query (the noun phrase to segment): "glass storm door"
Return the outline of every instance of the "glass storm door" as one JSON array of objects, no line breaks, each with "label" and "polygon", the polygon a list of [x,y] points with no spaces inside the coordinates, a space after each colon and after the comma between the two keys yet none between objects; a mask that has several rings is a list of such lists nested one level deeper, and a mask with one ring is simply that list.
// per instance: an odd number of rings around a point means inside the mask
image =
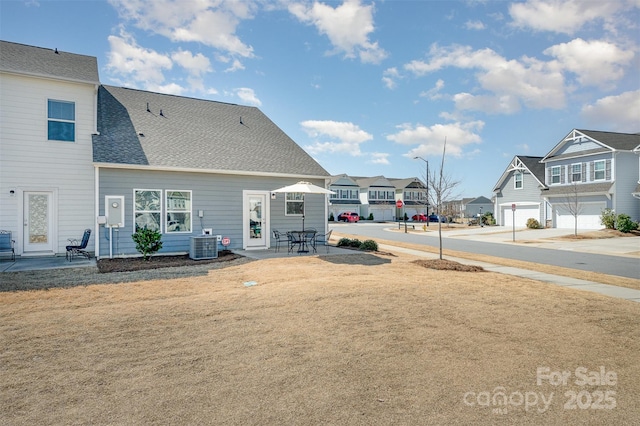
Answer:
[{"label": "glass storm door", "polygon": [[245,205],[247,210],[244,216],[247,221],[245,229],[248,229],[248,235],[245,235],[247,248],[266,247],[268,232],[266,228],[266,194],[254,193],[247,193],[245,200]]},{"label": "glass storm door", "polygon": [[40,252],[53,251],[54,245],[52,239],[53,218],[52,217],[53,208],[52,203],[52,194],[49,192],[24,192],[24,227],[23,242],[24,252]]}]

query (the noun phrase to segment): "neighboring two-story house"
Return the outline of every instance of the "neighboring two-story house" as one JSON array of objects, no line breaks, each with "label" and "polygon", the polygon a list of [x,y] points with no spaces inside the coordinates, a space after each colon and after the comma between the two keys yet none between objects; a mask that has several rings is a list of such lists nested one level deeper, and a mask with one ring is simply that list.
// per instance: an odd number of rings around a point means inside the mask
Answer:
[{"label": "neighboring two-story house", "polygon": [[374,220],[393,220],[395,217],[395,187],[388,179],[383,176],[377,176],[375,177],[360,177],[354,178],[358,184],[360,191],[361,211],[361,215],[366,218],[373,214]]},{"label": "neighboring two-story house", "polygon": [[361,216],[360,207],[361,207],[360,194],[358,183],[353,179],[345,174],[332,176],[329,183],[329,189],[335,193],[329,196],[329,216],[333,215],[334,219],[337,220],[338,215],[345,212],[354,212]]},{"label": "neighboring two-story house", "polygon": [[560,228],[573,228],[575,222],[574,215],[577,211],[578,229],[601,229],[600,215],[605,208],[611,208],[617,213],[626,213],[635,221],[640,220],[640,201],[632,195],[637,190],[639,170],[638,156],[633,151],[640,146],[640,134],[630,134],[574,129],[557,144],[541,161],[545,167],[545,185],[548,189],[542,192],[543,199],[551,205],[553,226]]},{"label": "neighboring two-story house", "polygon": [[545,187],[544,180],[544,166],[541,162],[543,157],[523,156],[515,156],[494,186],[494,201],[493,212],[497,225],[508,226],[525,227],[528,219],[533,218],[543,225],[545,225],[549,209],[546,202],[542,199],[541,192]]},{"label": "neighboring two-story house", "polygon": [[640,169],[638,155],[640,144],[640,134],[631,134],[574,129],[550,150],[544,157],[515,156],[494,187],[494,212],[498,225],[524,227],[529,218],[534,218],[543,226],[561,228],[574,228],[577,219],[578,229],[599,229],[603,227],[600,220],[604,208],[611,208],[617,213],[626,213],[635,221],[640,220],[640,202],[634,194],[640,193]]},{"label": "neighboring two-story house", "polygon": [[396,200],[403,200],[403,209],[397,209],[396,216],[397,217],[403,218],[403,210],[409,219],[418,214],[428,215],[428,207],[426,189],[425,185],[418,178],[412,177],[414,178],[397,179],[391,178],[388,180],[396,187]]},{"label": "neighboring two-story house", "polygon": [[85,228],[95,229],[96,218],[94,169],[92,163],[92,135],[97,132],[96,112],[99,81],[97,59],[93,57],[3,41],[0,41],[0,229],[12,231],[16,255],[48,255],[64,253],[69,238],[81,238]]}]

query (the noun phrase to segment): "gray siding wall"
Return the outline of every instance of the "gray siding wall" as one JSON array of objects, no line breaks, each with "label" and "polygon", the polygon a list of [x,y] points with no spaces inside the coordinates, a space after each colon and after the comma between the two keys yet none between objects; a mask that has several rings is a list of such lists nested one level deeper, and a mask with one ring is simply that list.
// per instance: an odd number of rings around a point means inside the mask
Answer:
[{"label": "gray siding wall", "polygon": [[561,184],[553,184],[553,186],[562,185],[571,185],[571,164],[582,164],[584,180],[584,183],[605,182],[611,182],[613,178],[613,172],[605,172],[605,180],[600,180],[596,181],[592,180],[592,173],[591,169],[594,161],[604,160],[608,162],[610,170],[618,166],[612,161],[612,152],[597,154],[584,157],[580,157],[550,161],[545,164],[545,177],[547,185],[551,185],[551,168],[557,166],[561,166]]},{"label": "gray siding wall", "polygon": [[[243,190],[269,191],[295,183],[300,179],[269,177],[243,176],[197,173],[149,171],[99,168],[99,176],[98,215],[105,215],[104,196],[124,196],[125,226],[118,231],[113,242],[113,255],[138,255],[131,237],[133,231],[133,199],[134,189],[177,190],[192,190],[192,208],[193,228],[191,233],[164,233],[162,237],[163,247],[160,253],[183,253],[189,251],[190,236],[202,235],[202,228],[213,228],[213,235],[222,235],[231,238],[230,249],[241,249],[243,240]],[[302,228],[302,218],[298,216],[285,216],[285,193],[277,193],[275,199],[270,199],[269,221],[264,232],[271,238],[273,228],[283,231]],[[326,229],[326,214],[325,195],[307,194],[305,198],[305,228],[314,227],[320,232]],[[99,225],[98,230],[100,245],[99,256],[107,257],[109,253],[108,229]],[[325,183],[321,180],[310,180],[315,184],[323,187]],[[202,220],[198,216],[199,209],[205,211]]]},{"label": "gray siding wall", "polygon": [[617,213],[623,213],[627,214],[635,221],[640,221],[640,200],[630,195],[637,189],[639,170],[638,154],[630,153],[618,153],[615,158],[615,183],[614,208]]},{"label": "gray siding wall", "polygon": [[514,176],[515,172],[512,171],[504,182],[496,196],[496,206],[494,209],[494,215],[497,224],[503,224],[505,219],[501,217],[503,208],[500,205],[518,203],[541,203],[538,219],[542,224],[544,220],[544,203],[543,203],[539,184],[535,177],[530,173],[525,171],[523,178],[523,187],[520,189],[515,189],[514,182]]}]

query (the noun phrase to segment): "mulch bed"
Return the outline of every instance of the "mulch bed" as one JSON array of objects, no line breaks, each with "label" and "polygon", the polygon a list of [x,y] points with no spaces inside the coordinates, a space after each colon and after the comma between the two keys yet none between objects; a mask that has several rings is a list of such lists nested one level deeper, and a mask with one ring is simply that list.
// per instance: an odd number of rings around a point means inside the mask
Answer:
[{"label": "mulch bed", "polygon": [[102,259],[97,261],[98,270],[102,273],[125,272],[154,269],[173,267],[190,266],[232,261],[243,256],[235,254],[228,250],[223,250],[219,252],[218,258],[212,259],[195,260],[190,259],[188,255],[164,256],[152,256],[148,261],[141,257]]},{"label": "mulch bed", "polygon": [[467,265],[459,263],[454,261],[443,259],[422,259],[411,262],[429,269],[442,270],[456,271],[467,272],[481,272],[485,270],[482,267],[473,265]]}]

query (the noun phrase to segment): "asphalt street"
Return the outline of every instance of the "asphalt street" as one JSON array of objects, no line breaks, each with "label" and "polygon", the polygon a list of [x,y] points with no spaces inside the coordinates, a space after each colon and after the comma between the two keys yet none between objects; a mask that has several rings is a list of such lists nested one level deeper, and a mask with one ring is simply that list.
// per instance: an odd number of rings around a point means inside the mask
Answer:
[{"label": "asphalt street", "polygon": [[[443,232],[443,249],[487,255],[581,270],[631,278],[640,279],[640,262],[637,257],[603,254],[608,252],[606,246],[601,250],[605,253],[591,253],[579,250],[579,247],[561,250],[550,248],[531,247],[524,244],[513,243],[509,244],[504,242],[508,236],[502,235],[499,243],[490,241],[497,239],[491,237],[487,229],[484,236],[478,230],[474,236],[471,230],[465,235]],[[439,247],[438,234],[435,229],[425,233],[414,233],[394,232],[399,226],[393,223],[366,223],[348,224],[337,223],[329,225],[334,232],[357,235],[364,239],[382,239],[435,247]],[[632,237],[629,242],[625,239],[624,244],[640,245],[636,237]],[[577,244],[589,245],[592,240],[580,240]],[[566,230],[565,234],[570,234],[571,230]],[[430,224],[436,228],[437,224]],[[615,240],[608,243],[615,244]]]}]

